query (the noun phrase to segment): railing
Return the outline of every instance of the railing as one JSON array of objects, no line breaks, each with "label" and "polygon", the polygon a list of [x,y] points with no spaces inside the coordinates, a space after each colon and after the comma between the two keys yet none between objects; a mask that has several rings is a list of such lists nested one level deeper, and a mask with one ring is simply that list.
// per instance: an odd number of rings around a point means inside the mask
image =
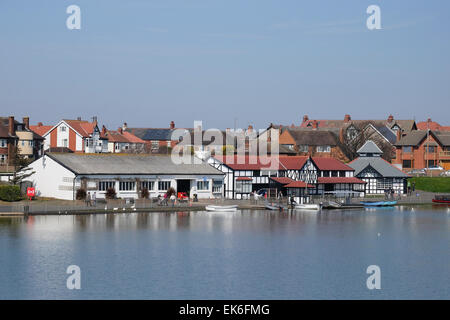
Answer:
[{"label": "railing", "polygon": [[450,160],[450,151],[443,151],[439,153],[439,157],[440,159],[445,158],[449,158]]}]

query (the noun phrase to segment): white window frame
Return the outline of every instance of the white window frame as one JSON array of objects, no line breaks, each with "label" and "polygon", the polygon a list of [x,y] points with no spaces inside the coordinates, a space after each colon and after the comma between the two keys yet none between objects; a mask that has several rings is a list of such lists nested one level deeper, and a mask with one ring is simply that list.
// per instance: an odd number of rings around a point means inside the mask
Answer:
[{"label": "white window frame", "polygon": [[209,180],[206,181],[202,180],[197,180],[197,191],[208,191],[209,189]]}]

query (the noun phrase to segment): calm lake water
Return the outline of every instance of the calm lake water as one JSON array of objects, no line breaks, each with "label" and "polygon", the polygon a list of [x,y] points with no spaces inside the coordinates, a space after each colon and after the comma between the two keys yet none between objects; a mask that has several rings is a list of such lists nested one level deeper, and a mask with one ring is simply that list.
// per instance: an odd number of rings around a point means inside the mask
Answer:
[{"label": "calm lake water", "polygon": [[[205,212],[154,213],[78,216],[39,216],[27,218],[0,218],[0,299],[329,299],[450,299],[450,208],[430,207],[405,207],[373,210],[283,213],[264,211],[240,211],[236,213],[212,214]],[[78,265],[81,269],[81,290],[67,290],[66,285],[68,265]],[[368,265],[378,265],[381,270],[381,290],[368,290],[366,286]]]}]

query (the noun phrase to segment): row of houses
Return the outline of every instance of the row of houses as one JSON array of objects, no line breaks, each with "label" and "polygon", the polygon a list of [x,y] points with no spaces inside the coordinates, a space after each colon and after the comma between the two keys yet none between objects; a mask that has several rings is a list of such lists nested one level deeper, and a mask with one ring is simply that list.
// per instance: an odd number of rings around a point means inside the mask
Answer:
[{"label": "row of houses", "polygon": [[75,200],[77,190],[83,189],[87,192],[96,192],[98,198],[103,198],[111,187],[119,198],[138,198],[142,196],[142,190],[146,188],[151,198],[164,195],[171,186],[178,192],[186,192],[190,197],[209,198],[249,199],[254,193],[263,189],[267,192],[274,190],[273,195],[293,195],[298,198],[314,195],[359,196],[384,193],[386,189],[393,189],[400,194],[406,192],[406,183],[408,176],[381,158],[382,151],[370,140],[359,151],[360,157],[347,164],[333,158],[302,156],[238,156],[234,155],[212,156],[205,161],[198,159],[190,163],[176,163],[169,155],[129,154],[112,154],[48,153],[31,163],[28,168],[34,173],[26,180],[35,187],[38,196],[70,200]]}]

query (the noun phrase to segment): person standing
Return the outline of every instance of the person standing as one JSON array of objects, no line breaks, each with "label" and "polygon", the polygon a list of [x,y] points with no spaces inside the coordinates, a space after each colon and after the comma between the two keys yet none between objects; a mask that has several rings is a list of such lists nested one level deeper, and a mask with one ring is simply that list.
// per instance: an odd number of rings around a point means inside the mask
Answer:
[{"label": "person standing", "polygon": [[93,206],[96,206],[96,192],[93,192],[92,196],[92,200]]},{"label": "person standing", "polygon": [[86,197],[86,206],[91,206],[91,196],[89,191]]},{"label": "person standing", "polygon": [[413,180],[412,187],[412,192],[415,192],[415,183]]}]

